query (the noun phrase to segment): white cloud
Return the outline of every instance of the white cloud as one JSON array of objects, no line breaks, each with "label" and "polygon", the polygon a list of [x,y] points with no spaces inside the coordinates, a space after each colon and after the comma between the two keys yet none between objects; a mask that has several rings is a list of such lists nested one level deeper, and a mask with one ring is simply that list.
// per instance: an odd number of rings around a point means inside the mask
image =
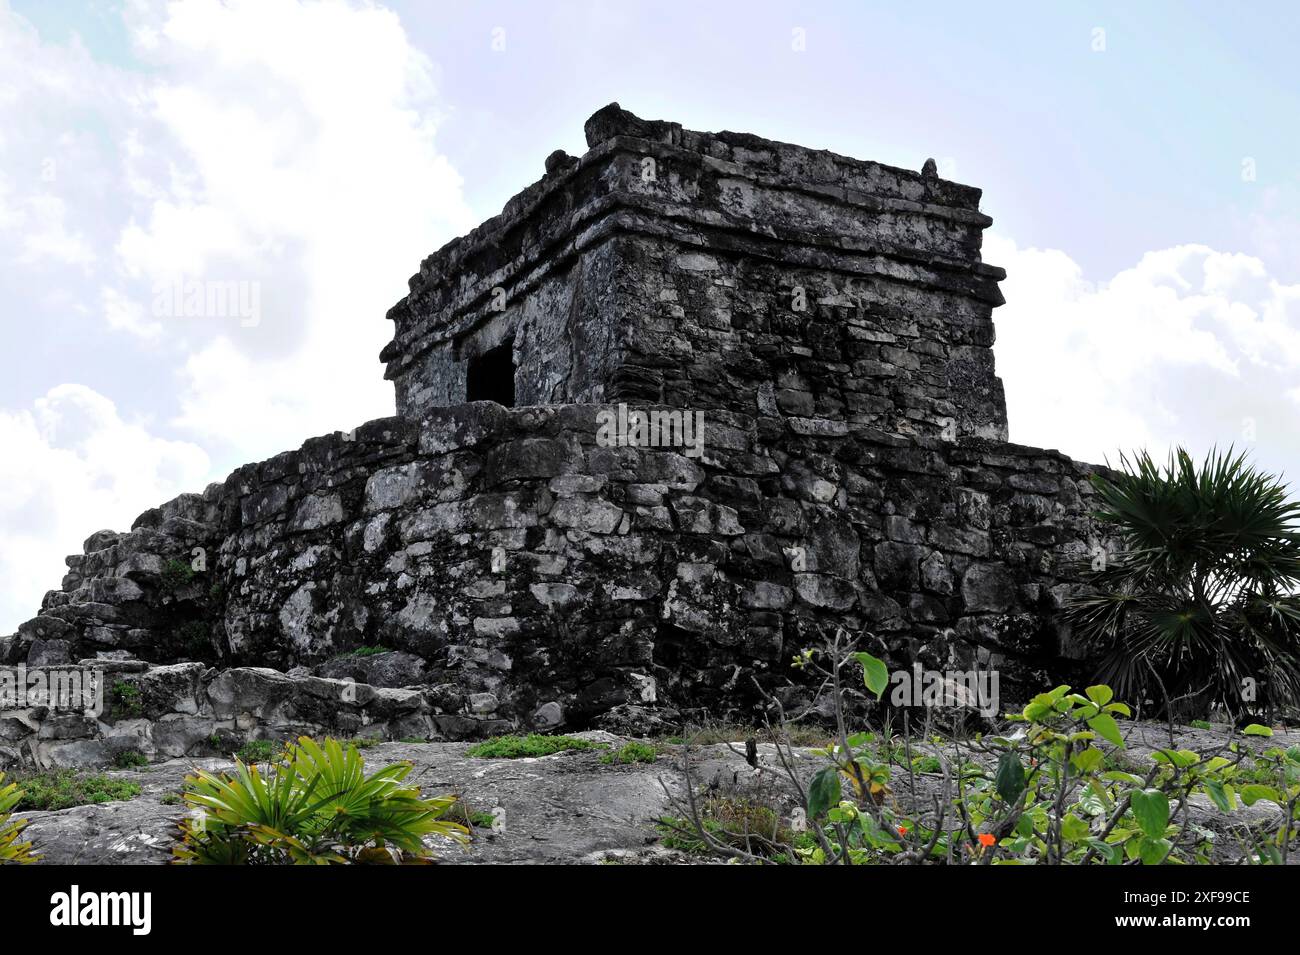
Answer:
[{"label": "white cloud", "polygon": [[[160,75],[146,92],[148,135],[136,132],[132,141],[167,145],[167,163],[135,150],[130,177],[142,214],[124,229],[116,247],[123,273],[149,284],[191,279],[258,283],[262,316],[252,329],[235,322],[209,322],[178,369],[181,413],[174,423],[199,438],[254,458],[298,445],[305,437],[392,413],[392,393],[376,357],[391,332],[382,315],[404,291],[404,280],[436,245],[473,224],[458,175],[434,146],[434,69],[409,42],[395,14],[381,9],[338,2],[304,4],[288,0],[224,3],[202,0],[139,16],[133,25],[138,46]],[[191,324],[171,326],[180,333],[195,331]]]},{"label": "white cloud", "polygon": [[[360,0],[192,0],[183,4],[130,0],[123,16],[141,68],[98,62],[79,41],[50,44],[0,0],[0,241],[1,283],[27,297],[8,309],[40,320],[7,325],[5,333],[32,336],[83,333],[74,322],[95,322],[110,333],[81,368],[58,369],[63,380],[95,380],[110,397],[67,384],[34,403],[0,409],[0,535],[6,579],[0,634],[34,614],[43,591],[58,585],[63,558],[97,527],[124,527],[138,512],[184,490],[196,490],[236,465],[297,447],[305,438],[393,412],[392,385],[384,381],[377,354],[392,332],[383,316],[426,254],[474,224],[456,171],[435,147],[438,107],[434,65],[410,43],[396,14]],[[258,321],[159,307],[159,288],[237,284],[256,293]],[[153,373],[132,377],[114,369],[142,367],[144,359]],[[12,356],[25,348],[22,341],[6,343]],[[74,422],[78,441],[65,443]]]},{"label": "white cloud", "polygon": [[28,409],[0,412],[0,573],[5,585],[0,591],[0,632],[6,632],[37,613],[42,592],[56,588],[65,570],[63,557],[81,551],[82,541],[99,528],[127,529],[136,516],[184,491],[201,490],[211,467],[206,452],[192,443],[159,439],[138,423],[123,421],[112,401],[85,386],[68,384],[53,388]]},{"label": "white cloud", "polygon": [[23,230],[22,249],[18,261],[26,264],[45,258],[69,265],[89,266],[96,257],[85,237],[79,233],[69,233],[66,221],[66,207],[63,200],[55,196],[40,194],[29,197],[25,204],[26,208],[18,211],[17,222],[9,227]]},{"label": "white cloud", "polygon": [[1259,259],[1191,244],[1148,253],[1135,265],[1099,285],[1087,281],[1080,266],[1061,250],[1023,249],[1004,237],[987,235],[983,258],[1008,269],[1003,291],[1008,303],[995,312],[997,365],[1006,387],[1012,441],[1056,448],[1087,461],[1115,460],[1119,451],[1146,447],[1159,454],[1181,443],[1200,453],[1215,444],[1253,450],[1263,465],[1300,477],[1300,435],[1294,427],[1295,408],[1288,399],[1300,383],[1300,286],[1278,283]]},{"label": "white cloud", "polygon": [[146,340],[156,340],[163,334],[163,327],[159,322],[147,320],[143,306],[137,298],[128,297],[114,287],[104,287],[101,291],[101,304],[106,321],[111,328],[127,331]]}]

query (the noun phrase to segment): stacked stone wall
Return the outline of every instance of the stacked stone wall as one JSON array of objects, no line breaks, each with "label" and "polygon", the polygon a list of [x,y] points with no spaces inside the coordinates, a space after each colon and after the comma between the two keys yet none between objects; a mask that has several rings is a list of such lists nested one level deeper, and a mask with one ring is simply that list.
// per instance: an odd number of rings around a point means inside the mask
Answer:
[{"label": "stacked stone wall", "polygon": [[[868,630],[895,662],[995,667],[1004,673],[1003,696],[1032,690],[1072,666],[1055,614],[1098,533],[1089,520],[1089,471],[1056,453],[993,442],[903,438],[818,417],[706,414],[702,448],[602,446],[601,419],[617,421],[617,406],[578,405],[508,409],[486,402],[441,409],[420,422],[387,418],[238,470],[227,481],[147,512],[129,533],[97,532],[37,617],[0,645],[7,663],[53,665],[95,660],[261,667],[439,690],[429,713],[531,728],[579,727],[641,711],[756,718],[763,703],[754,683],[795,703],[807,695],[789,659],[835,626]],[[380,676],[347,666],[362,646],[398,651],[403,664]],[[198,551],[207,567],[170,584],[168,574]],[[476,728],[452,721],[435,730],[476,735]]]}]

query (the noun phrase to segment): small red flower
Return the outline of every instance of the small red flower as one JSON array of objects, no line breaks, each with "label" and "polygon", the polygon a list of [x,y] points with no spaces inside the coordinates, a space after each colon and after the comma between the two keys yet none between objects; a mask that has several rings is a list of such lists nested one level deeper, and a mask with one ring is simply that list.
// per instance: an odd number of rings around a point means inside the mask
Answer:
[{"label": "small red flower", "polygon": [[900,836],[906,836],[908,831],[907,827],[901,825],[896,828]]},{"label": "small red flower", "polygon": [[996,844],[997,841],[995,836],[990,833],[982,833],[977,836],[982,847],[990,847]]}]

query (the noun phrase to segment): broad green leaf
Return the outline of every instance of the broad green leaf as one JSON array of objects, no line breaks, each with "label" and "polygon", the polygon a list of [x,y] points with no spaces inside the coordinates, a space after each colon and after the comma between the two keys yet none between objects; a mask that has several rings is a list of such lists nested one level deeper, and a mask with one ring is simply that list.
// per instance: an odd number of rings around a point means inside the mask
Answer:
[{"label": "broad green leaf", "polygon": [[1169,840],[1162,838],[1143,837],[1138,844],[1138,855],[1144,865],[1160,865],[1169,852],[1171,845]]},{"label": "broad green leaf", "polygon": [[1026,788],[1027,779],[1023,766],[1017,753],[1008,751],[1001,755],[995,777],[995,788],[997,793],[1006,803],[1014,805]]},{"label": "broad green leaf", "polygon": [[1091,773],[1103,764],[1104,758],[1104,753],[1095,747],[1090,747],[1072,755],[1072,762],[1076,769],[1083,773]]},{"label": "broad green leaf", "polygon": [[1273,787],[1256,784],[1248,784],[1240,787],[1239,794],[1242,802],[1248,807],[1261,800],[1267,800],[1282,805],[1284,801],[1278,790]]},{"label": "broad green leaf", "polygon": [[1101,778],[1106,781],[1125,782],[1134,785],[1141,785],[1143,781],[1141,777],[1128,772],[1116,770],[1112,770],[1101,774]]},{"label": "broad green leaf", "polygon": [[1232,811],[1232,806],[1227,794],[1222,784],[1215,780],[1206,780],[1203,784],[1204,791],[1221,811],[1226,812]]},{"label": "broad green leaf", "polygon": [[1270,737],[1274,735],[1273,731],[1270,727],[1259,724],[1253,723],[1243,728],[1242,733],[1247,736]]},{"label": "broad green leaf", "polygon": [[1121,861],[1122,857],[1119,847],[1107,843],[1098,839],[1094,839],[1089,842],[1090,846],[1096,850],[1097,854],[1109,864],[1113,864]]},{"label": "broad green leaf", "polygon": [[1113,692],[1110,687],[1103,685],[1095,685],[1086,688],[1085,692],[1088,698],[1100,706],[1104,706],[1112,700],[1113,696]]},{"label": "broad green leaf", "polygon": [[1088,720],[1088,725],[1104,739],[1117,747],[1124,748],[1125,744],[1116,722],[1111,715],[1101,713]]},{"label": "broad green leaf", "polygon": [[1162,791],[1152,789],[1134,791],[1131,795],[1131,807],[1135,818],[1144,834],[1152,840],[1162,838],[1168,825],[1170,809],[1168,798]]},{"label": "broad green leaf", "polygon": [[1069,812],[1062,821],[1061,830],[1062,837],[1068,842],[1077,842],[1087,838],[1090,834],[1090,826],[1086,821]]},{"label": "broad green leaf", "polygon": [[1258,846],[1260,853],[1260,862],[1262,863],[1266,861],[1270,864],[1277,865],[1281,865],[1283,860],[1277,847],[1270,843],[1266,843]]},{"label": "broad green leaf", "polygon": [[841,796],[841,784],[838,767],[828,766],[819,771],[811,781],[808,793],[808,811],[810,819],[817,818],[839,803]]},{"label": "broad green leaf", "polygon": [[864,668],[864,681],[867,688],[879,700],[888,684],[889,676],[888,669],[883,661],[865,652],[854,653],[855,657]]},{"label": "broad green leaf", "polygon": [[1032,701],[1026,705],[1022,712],[1023,717],[1027,720],[1036,721],[1041,719],[1053,712],[1053,708],[1051,702]]},{"label": "broad green leaf", "polygon": [[1152,753],[1152,759],[1156,761],[1166,761],[1173,767],[1181,769],[1194,765],[1200,761],[1200,755],[1190,750],[1180,750],[1162,749]]},{"label": "broad green leaf", "polygon": [[1088,785],[1081,796],[1078,805],[1080,809],[1090,815],[1096,816],[1108,812],[1113,804],[1103,784],[1098,780],[1093,780]]}]

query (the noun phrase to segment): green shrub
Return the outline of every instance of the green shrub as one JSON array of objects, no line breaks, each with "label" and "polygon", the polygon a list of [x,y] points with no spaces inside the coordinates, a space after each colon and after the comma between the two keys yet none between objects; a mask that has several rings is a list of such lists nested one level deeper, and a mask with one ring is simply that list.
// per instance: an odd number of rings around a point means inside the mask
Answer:
[{"label": "green shrub", "polygon": [[466,754],[471,757],[484,758],[503,758],[542,757],[569,750],[601,750],[608,749],[608,744],[589,741],[567,736],[550,736],[538,734],[530,734],[524,738],[513,734],[496,737],[475,745],[468,749]]},{"label": "green shrub", "polygon": [[112,712],[116,716],[130,718],[139,718],[143,713],[143,703],[141,691],[138,686],[124,681],[116,681],[111,689]]},{"label": "green shrub", "polygon": [[632,741],[615,751],[604,754],[600,757],[600,761],[605,764],[630,764],[640,762],[654,762],[659,755],[656,747],[650,744]]},{"label": "green shrub", "polygon": [[760,859],[785,862],[792,861],[791,851],[801,846],[811,849],[812,843],[805,841],[806,833],[796,834],[785,825],[773,807],[750,795],[735,794],[707,798],[700,803],[698,811],[705,838],[688,818],[666,816],[658,821],[662,846],[697,855],[712,854],[711,841],[751,853]]},{"label": "green shrub", "polygon": [[391,649],[383,646],[375,645],[377,646],[365,646],[359,647],[351,652],[351,656],[358,657],[365,657],[393,652]]},{"label": "green shrub", "polygon": [[456,823],[468,829],[491,829],[495,821],[492,813],[474,809],[470,803],[462,796],[457,796],[442,817],[447,821]]},{"label": "green shrub", "polygon": [[[1130,709],[1100,683],[1076,692],[1065,684],[1038,695],[994,732],[973,736],[926,736],[933,751],[916,755],[910,731],[901,736],[842,730],[836,742],[815,753],[825,761],[810,779],[797,769],[792,747],[781,741],[780,771],[800,804],[795,812],[808,831],[786,843],[776,814],[732,813],[714,806],[710,788],[697,789],[687,771],[687,798],[675,799],[676,817],[665,821],[679,847],[745,862],[795,861],[812,864],[897,864],[1144,865],[1216,862],[1216,835],[1184,810],[1192,798],[1203,799],[1221,815],[1246,863],[1286,864],[1300,834],[1300,746],[1259,749],[1242,737],[1267,740],[1274,731],[1254,723],[1203,752],[1171,747],[1140,756],[1128,751],[1120,720],[1131,719]],[[860,664],[867,693],[878,700],[891,681],[886,663],[864,652],[850,652],[855,643],[839,630],[825,648],[830,667],[802,660],[840,691],[844,666]],[[937,757],[942,780],[898,794],[893,789],[900,779],[908,781],[926,757]],[[1262,802],[1274,803],[1280,811],[1239,824],[1238,810]],[[830,699],[839,727],[851,720],[841,691]]]},{"label": "green shrub", "polygon": [[923,755],[913,758],[912,763],[915,772],[925,774],[939,774],[942,770],[942,764],[938,757],[929,755]]},{"label": "green shrub", "polygon": [[275,741],[263,739],[246,741],[235,754],[236,758],[246,763],[265,763],[274,761],[284,753],[283,745]]},{"label": "green shrub", "polygon": [[28,820],[14,818],[11,811],[23,799],[25,792],[14,783],[4,784],[4,774],[0,772],[0,864],[29,864],[37,861],[38,857],[32,853],[32,842],[19,842]]},{"label": "green shrub", "polygon": [[[1126,745],[1117,719],[1130,717],[1129,707],[1114,700],[1111,688],[1098,684],[1078,693],[1063,685],[1034,697],[1022,711],[1007,718],[1022,728],[977,741],[993,764],[962,775],[963,788],[944,790],[950,816],[964,821],[963,829],[930,829],[924,816],[903,812],[889,796],[895,755],[887,750],[883,762],[861,733],[821,752],[829,762],[809,783],[805,812],[819,838],[816,848],[802,852],[806,862],[942,861],[980,864],[1209,863],[1214,844],[1204,831],[1172,811],[1190,793],[1201,793],[1224,813],[1262,799],[1278,803],[1285,819],[1276,838],[1253,846],[1253,861],[1283,861],[1292,835],[1291,818],[1300,795],[1300,780],[1288,781],[1287,768],[1292,760],[1300,771],[1300,751],[1256,755],[1268,765],[1275,785],[1249,784],[1241,771],[1247,752],[1232,742],[1220,756],[1173,749],[1156,751],[1142,773],[1107,769],[1107,748],[1123,751]],[[863,663],[868,689],[879,692],[883,664],[866,654],[855,654]],[[1251,726],[1244,733],[1261,736],[1272,733],[1265,727]]]},{"label": "green shrub", "polygon": [[302,736],[281,763],[271,765],[264,776],[257,767],[238,762],[235,773],[218,776],[201,770],[186,779],[185,801],[203,812],[201,819],[187,818],[181,824],[181,838],[173,849],[174,862],[194,864],[387,864],[426,862],[431,854],[422,839],[435,834],[464,842],[468,836],[463,826],[442,819],[455,797],[421,798],[419,789],[402,785],[413,766],[409,761],[391,765],[367,776],[359,750],[327,738],[323,745]]},{"label": "green shrub", "polygon": [[183,588],[191,583],[196,575],[196,572],[189,561],[178,559],[169,559],[164,563],[160,576],[160,582],[164,591],[171,593]]},{"label": "green shrub", "polygon": [[1289,501],[1285,483],[1246,464],[1244,456],[1211,452],[1199,469],[1180,447],[1162,469],[1144,451],[1133,460],[1121,459],[1122,471],[1112,479],[1093,475],[1102,506],[1094,516],[1112,527],[1124,549],[1117,555],[1095,557],[1087,593],[1075,596],[1066,610],[1076,636],[1101,657],[1097,679],[1138,704],[1148,700],[1172,718],[1204,717],[1217,702],[1237,718],[1260,707],[1285,707],[1300,704],[1300,503]]},{"label": "green shrub", "polygon": [[58,769],[49,771],[14,774],[22,788],[22,804],[24,808],[34,810],[59,810],[83,805],[130,799],[140,794],[141,787],[133,782],[108,777],[102,774],[84,774],[71,769]]},{"label": "green shrub", "polygon": [[148,757],[142,752],[138,750],[124,750],[117,753],[114,757],[113,763],[116,768],[121,769],[132,769],[139,768],[149,765]]}]

